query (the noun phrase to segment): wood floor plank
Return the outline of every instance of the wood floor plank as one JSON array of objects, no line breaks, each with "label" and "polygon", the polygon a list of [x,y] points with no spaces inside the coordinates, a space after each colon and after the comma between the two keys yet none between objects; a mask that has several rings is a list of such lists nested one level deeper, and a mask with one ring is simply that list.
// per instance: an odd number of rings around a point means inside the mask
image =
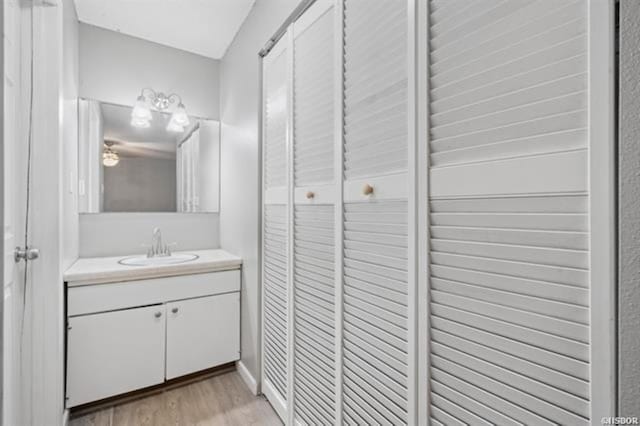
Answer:
[{"label": "wood floor plank", "polygon": [[236,371],[232,371],[180,387],[166,390],[154,395],[107,408],[71,419],[69,426],[241,426],[255,425],[276,426],[283,425],[274,410],[264,398],[253,396]]},{"label": "wood floor plank", "polygon": [[112,408],[108,408],[92,413],[90,413],[74,419],[70,421],[70,425],[75,426],[111,426],[112,422],[113,410]]}]

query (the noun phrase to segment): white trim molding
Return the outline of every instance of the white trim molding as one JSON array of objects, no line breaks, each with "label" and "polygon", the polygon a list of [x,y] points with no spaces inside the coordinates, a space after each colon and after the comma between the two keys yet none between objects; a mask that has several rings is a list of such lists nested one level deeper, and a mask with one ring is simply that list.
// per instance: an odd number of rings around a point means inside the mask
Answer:
[{"label": "white trim molding", "polygon": [[590,346],[591,382],[591,421],[598,424],[603,417],[615,417],[617,412],[616,353],[616,217],[615,201],[616,193],[615,126],[614,97],[615,61],[615,6],[613,0],[589,0],[588,17],[589,87],[589,115],[588,119],[589,145],[590,237],[590,272],[591,342]]},{"label": "white trim molding", "polygon": [[259,386],[257,380],[253,376],[249,370],[245,365],[242,360],[236,362],[236,369],[246,385],[254,396],[258,396],[260,392]]}]

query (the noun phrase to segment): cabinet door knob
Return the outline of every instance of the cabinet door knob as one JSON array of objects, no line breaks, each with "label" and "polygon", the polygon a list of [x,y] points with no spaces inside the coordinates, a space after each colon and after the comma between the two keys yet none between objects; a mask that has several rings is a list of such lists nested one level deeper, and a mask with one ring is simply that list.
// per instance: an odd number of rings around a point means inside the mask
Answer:
[{"label": "cabinet door knob", "polygon": [[155,318],[159,318],[163,315],[162,314],[161,312],[157,312],[154,314]]},{"label": "cabinet door knob", "polygon": [[315,193],[311,191],[310,191],[306,193],[306,198],[310,200],[314,198],[315,197]]},{"label": "cabinet door knob", "polygon": [[374,190],[374,187],[368,184],[366,184],[363,189],[363,194],[365,195],[369,195],[373,194]]},{"label": "cabinet door knob", "polygon": [[178,307],[174,307],[173,309],[172,307],[172,313],[174,313],[174,314],[178,312],[179,310],[179,308]]}]

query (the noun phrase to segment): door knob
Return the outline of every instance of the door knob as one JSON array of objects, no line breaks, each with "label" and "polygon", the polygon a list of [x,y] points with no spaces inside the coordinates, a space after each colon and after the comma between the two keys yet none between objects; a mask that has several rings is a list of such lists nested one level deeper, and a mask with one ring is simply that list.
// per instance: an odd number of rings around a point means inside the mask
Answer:
[{"label": "door knob", "polygon": [[154,314],[155,318],[159,318],[163,315],[162,314],[161,312],[157,312]]},{"label": "door knob", "polygon": [[374,190],[374,187],[368,184],[366,184],[363,189],[363,194],[365,195],[369,195],[373,194]]},{"label": "door knob", "polygon": [[14,251],[14,261],[17,263],[23,260],[34,260],[39,258],[39,249],[26,247],[24,248],[16,247]]},{"label": "door knob", "polygon": [[172,313],[176,314],[179,310],[179,309],[178,307],[174,307],[173,309],[172,307]]},{"label": "door knob", "polygon": [[315,193],[311,191],[310,191],[306,193],[306,198],[310,200],[314,198],[315,197]]}]

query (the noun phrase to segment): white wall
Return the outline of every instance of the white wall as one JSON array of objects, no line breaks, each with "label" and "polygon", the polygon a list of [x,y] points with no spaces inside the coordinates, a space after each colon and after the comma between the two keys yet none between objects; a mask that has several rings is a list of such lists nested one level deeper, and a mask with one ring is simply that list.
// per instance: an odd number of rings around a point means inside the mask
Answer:
[{"label": "white wall", "polygon": [[[190,114],[204,118],[219,119],[219,61],[86,24],[80,23],[80,96],[123,105],[133,105],[142,88],[149,87],[167,94],[174,92],[181,96]],[[183,30],[175,27],[174,31]]]},{"label": "white wall", "polygon": [[242,307],[242,361],[256,380],[260,379],[260,354],[259,350],[260,334],[260,301],[259,297],[260,271],[258,260],[259,247],[260,199],[260,161],[259,130],[260,100],[259,83],[260,73],[258,52],[300,2],[297,0],[264,0],[257,1],[222,60],[220,79],[221,115],[221,244],[223,248],[243,258]]},{"label": "white wall", "polygon": [[145,253],[146,249],[142,245],[151,243],[152,232],[154,227],[160,227],[165,242],[170,243],[177,242],[174,251],[220,248],[219,229],[219,214],[203,213],[182,214],[178,213],[105,213],[103,214],[80,214],[80,257],[91,257],[128,255]]},{"label": "white wall", "polygon": [[640,139],[640,1],[621,1],[620,6],[620,74],[619,183],[620,187],[619,210],[619,322],[618,326],[619,338],[619,416],[640,416],[640,288],[640,277]]}]

